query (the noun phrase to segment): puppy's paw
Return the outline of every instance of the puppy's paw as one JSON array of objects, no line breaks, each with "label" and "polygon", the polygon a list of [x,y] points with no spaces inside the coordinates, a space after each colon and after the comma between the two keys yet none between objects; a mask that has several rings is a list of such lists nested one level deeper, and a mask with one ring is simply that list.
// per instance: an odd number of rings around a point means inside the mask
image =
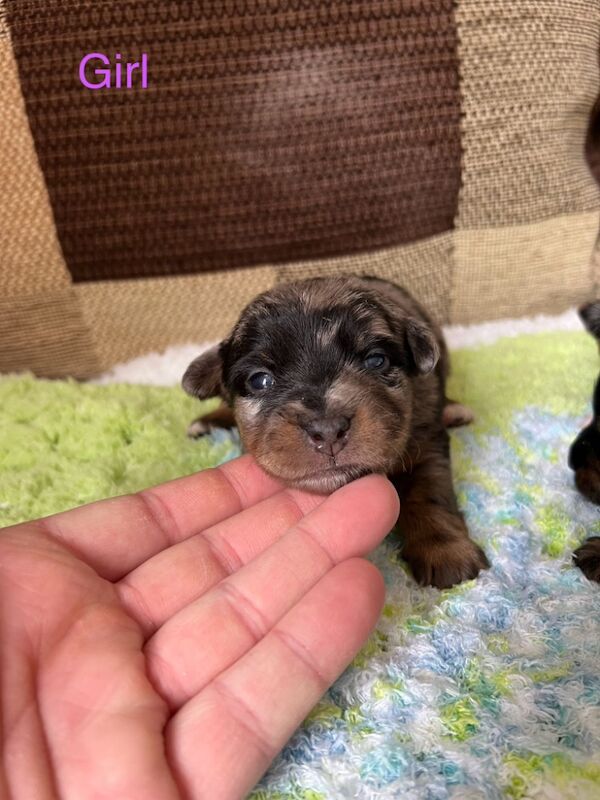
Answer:
[{"label": "puppy's paw", "polygon": [[407,552],[403,550],[402,555],[408,563],[417,582],[422,585],[430,585],[440,589],[449,588],[464,581],[476,578],[481,571],[490,567],[489,562],[483,550],[470,539],[465,536],[459,539],[440,544],[434,541],[430,543],[425,542]]},{"label": "puppy's paw", "polygon": [[211,426],[204,422],[202,418],[198,418],[189,425],[187,429],[187,436],[192,439],[197,439],[210,433],[211,433]]},{"label": "puppy's paw", "polygon": [[593,581],[600,582],[600,537],[591,537],[582,544],[573,554],[573,560],[576,566],[579,567],[589,580]]},{"label": "puppy's paw", "polygon": [[448,401],[443,409],[442,416],[442,420],[444,427],[451,428],[464,426],[472,423],[475,418],[473,411],[469,408],[457,402],[452,401]]}]

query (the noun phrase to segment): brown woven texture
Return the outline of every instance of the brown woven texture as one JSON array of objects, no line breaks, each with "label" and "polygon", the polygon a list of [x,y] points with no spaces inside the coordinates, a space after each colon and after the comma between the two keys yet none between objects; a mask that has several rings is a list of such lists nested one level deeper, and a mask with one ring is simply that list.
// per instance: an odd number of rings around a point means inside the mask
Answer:
[{"label": "brown woven texture", "polygon": [[[337,0],[226,0],[215,2],[140,0],[0,0],[0,320],[0,370],[31,368],[40,374],[85,376],[121,360],[174,343],[222,337],[249,298],[279,281],[349,271],[376,274],[406,285],[441,322],[469,322],[495,317],[558,311],[593,295],[600,280],[600,258],[594,256],[600,201],[600,102],[591,114],[599,89],[600,5],[597,0]],[[89,91],[80,85],[77,68],[84,53],[99,52],[128,61],[149,53],[149,89]]]},{"label": "brown woven texture", "polygon": [[[376,0],[324,2],[304,0],[186,3],[176,1],[93,3],[46,0],[38,5],[16,1],[9,6],[9,19],[32,130],[47,183],[66,260],[75,281],[172,274],[347,253],[420,239],[452,228],[460,184],[460,97],[452,1]],[[149,53],[148,89],[91,91],[81,87],[75,70],[83,53],[97,50],[113,57],[117,49],[125,62]]]}]

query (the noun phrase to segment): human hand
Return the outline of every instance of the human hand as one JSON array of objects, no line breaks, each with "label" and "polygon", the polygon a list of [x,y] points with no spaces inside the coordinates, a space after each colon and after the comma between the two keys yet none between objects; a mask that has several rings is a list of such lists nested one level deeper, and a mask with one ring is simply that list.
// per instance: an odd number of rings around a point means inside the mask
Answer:
[{"label": "human hand", "polygon": [[390,483],[380,476],[369,476],[340,489],[328,498],[285,489],[264,474],[248,455],[227,464],[132,496],[112,499],[0,531],[0,680],[4,763],[0,777],[0,793],[26,800],[106,798],[117,800],[225,799],[242,797],[252,788],[309,710],[355,655],[377,620],[383,600],[383,581],[374,566],[357,556],[366,554],[383,538],[398,516],[398,499]]}]

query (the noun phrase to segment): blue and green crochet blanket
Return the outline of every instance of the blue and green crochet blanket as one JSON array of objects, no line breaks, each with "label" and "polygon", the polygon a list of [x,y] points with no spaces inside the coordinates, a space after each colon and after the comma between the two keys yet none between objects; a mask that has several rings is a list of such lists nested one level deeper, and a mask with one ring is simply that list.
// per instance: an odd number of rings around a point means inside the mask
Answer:
[{"label": "blue and green crochet blanket", "polygon": [[[363,650],[304,722],[253,794],[253,800],[321,800],[339,798],[425,800],[474,799],[596,800],[600,799],[600,586],[590,583],[571,563],[571,551],[587,536],[600,533],[600,510],[577,494],[567,463],[568,445],[586,420],[599,363],[595,343],[583,333],[559,333],[517,337],[454,353],[450,395],[470,405],[478,416],[475,425],[452,433],[454,469],[458,495],[474,538],[484,547],[493,566],[477,580],[446,591],[417,587],[389,540],[371,555],[387,583],[387,600],[378,627]],[[10,524],[106,496],[131,491],[224,461],[240,452],[236,434],[222,433],[198,442],[187,441],[183,431],[199,407],[178,389],[120,385],[98,386],[36,380],[26,376],[0,378],[0,525]]]}]

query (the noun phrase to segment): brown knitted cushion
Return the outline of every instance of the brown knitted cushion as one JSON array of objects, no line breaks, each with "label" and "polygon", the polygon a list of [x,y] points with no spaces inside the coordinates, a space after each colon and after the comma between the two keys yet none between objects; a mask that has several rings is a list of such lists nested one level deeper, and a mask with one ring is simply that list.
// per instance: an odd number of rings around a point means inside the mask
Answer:
[{"label": "brown knitted cushion", "polygon": [[[30,368],[47,375],[89,375],[119,360],[178,341],[216,338],[226,332],[245,301],[279,280],[350,270],[382,275],[407,285],[442,321],[467,322],[484,318],[562,309],[594,292],[591,256],[598,226],[599,190],[584,160],[585,133],[599,84],[597,56],[600,19],[598,0],[363,0],[187,0],[37,0],[0,0],[0,347],[0,370]],[[132,88],[90,90],[78,78],[81,59],[94,51],[109,56],[114,85],[117,64],[148,59],[148,88],[134,71]]]}]

